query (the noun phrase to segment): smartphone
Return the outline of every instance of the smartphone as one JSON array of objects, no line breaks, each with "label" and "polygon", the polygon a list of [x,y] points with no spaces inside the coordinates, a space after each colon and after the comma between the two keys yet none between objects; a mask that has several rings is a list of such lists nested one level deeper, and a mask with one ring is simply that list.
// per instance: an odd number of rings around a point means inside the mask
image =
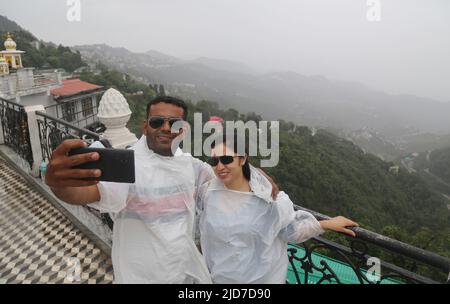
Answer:
[{"label": "smartphone", "polygon": [[89,162],[72,167],[79,169],[100,169],[102,173],[100,177],[95,177],[83,178],[83,180],[94,180],[123,183],[135,183],[135,173],[134,150],[124,149],[100,148],[76,148],[78,149],[73,149],[67,154],[70,156],[80,154],[96,152],[100,155],[99,160]]}]

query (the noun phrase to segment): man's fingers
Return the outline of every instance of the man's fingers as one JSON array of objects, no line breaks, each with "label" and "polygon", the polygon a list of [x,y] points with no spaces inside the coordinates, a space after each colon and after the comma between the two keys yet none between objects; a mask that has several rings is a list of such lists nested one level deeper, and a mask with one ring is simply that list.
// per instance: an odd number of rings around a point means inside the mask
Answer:
[{"label": "man's fingers", "polygon": [[86,147],[86,143],[84,142],[80,139],[67,139],[69,140],[64,140],[62,144],[61,144],[54,150],[52,154],[52,158],[58,156],[64,156],[71,150],[77,148],[81,148]]},{"label": "man's fingers", "polygon": [[96,152],[92,153],[87,153],[75,155],[71,156],[67,158],[68,162],[67,161],[68,167],[72,167],[85,163],[95,161],[99,159],[99,154]]},{"label": "man's fingers", "polygon": [[98,181],[90,181],[75,179],[68,179],[70,180],[59,181],[57,185],[52,183],[48,183],[49,186],[52,187],[56,188],[67,187],[82,187],[94,185],[98,184]]},{"label": "man's fingers", "polygon": [[60,170],[54,173],[55,177],[61,181],[65,181],[66,180],[84,178],[95,177],[99,177],[101,174],[101,170],[97,169],[67,169],[65,170]]}]

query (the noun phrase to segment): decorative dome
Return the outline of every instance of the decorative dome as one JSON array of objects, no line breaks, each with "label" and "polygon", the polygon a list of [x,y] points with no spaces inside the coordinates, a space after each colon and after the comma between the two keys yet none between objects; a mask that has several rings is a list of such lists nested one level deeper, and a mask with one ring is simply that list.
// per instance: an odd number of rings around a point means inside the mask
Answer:
[{"label": "decorative dome", "polygon": [[8,31],[7,36],[7,38],[4,43],[4,46],[6,50],[16,50],[17,45],[16,44],[16,43],[12,38],[10,33]]},{"label": "decorative dome", "polygon": [[128,115],[131,115],[131,111],[127,102],[123,95],[117,90],[113,88],[109,88],[103,95],[100,101],[98,111],[98,118],[120,117]]}]

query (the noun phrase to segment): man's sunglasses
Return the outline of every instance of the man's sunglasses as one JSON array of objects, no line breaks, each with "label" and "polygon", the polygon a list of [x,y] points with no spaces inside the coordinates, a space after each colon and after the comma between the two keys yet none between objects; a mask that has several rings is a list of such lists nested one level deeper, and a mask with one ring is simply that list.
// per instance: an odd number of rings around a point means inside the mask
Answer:
[{"label": "man's sunglasses", "polygon": [[233,162],[234,160],[234,156],[222,156],[218,157],[211,157],[209,160],[209,164],[214,167],[218,165],[219,161],[224,165],[227,165]]},{"label": "man's sunglasses", "polygon": [[157,116],[150,116],[148,120],[148,124],[149,124],[151,128],[156,129],[160,128],[166,122],[164,121],[168,121],[170,127],[172,128],[173,125],[177,122],[183,120],[180,118],[167,117]]}]

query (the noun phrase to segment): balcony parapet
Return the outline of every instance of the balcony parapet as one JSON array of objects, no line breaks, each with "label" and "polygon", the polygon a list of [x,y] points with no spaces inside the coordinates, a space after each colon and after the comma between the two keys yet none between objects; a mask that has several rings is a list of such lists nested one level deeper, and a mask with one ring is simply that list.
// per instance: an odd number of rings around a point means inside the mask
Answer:
[{"label": "balcony parapet", "polygon": [[[328,260],[323,258],[318,262],[318,251],[325,250],[332,254],[334,258],[346,265],[347,270],[353,274],[354,282],[364,284],[382,284],[393,280],[398,283],[414,283],[427,284],[450,283],[450,259],[437,254],[359,227],[351,227],[350,229],[356,233],[356,238],[346,236],[349,245],[347,246],[319,237],[300,245],[303,250],[298,250],[294,247],[288,248],[288,253],[292,270],[297,283],[308,284],[308,274],[319,273],[321,277],[318,283],[342,283],[339,273],[333,270]],[[446,278],[442,282],[419,274],[415,272],[381,260],[369,252],[372,247],[398,255],[412,260],[414,265],[418,262],[439,273]],[[296,205],[294,209],[310,212],[319,220],[325,220],[331,217]]]}]

